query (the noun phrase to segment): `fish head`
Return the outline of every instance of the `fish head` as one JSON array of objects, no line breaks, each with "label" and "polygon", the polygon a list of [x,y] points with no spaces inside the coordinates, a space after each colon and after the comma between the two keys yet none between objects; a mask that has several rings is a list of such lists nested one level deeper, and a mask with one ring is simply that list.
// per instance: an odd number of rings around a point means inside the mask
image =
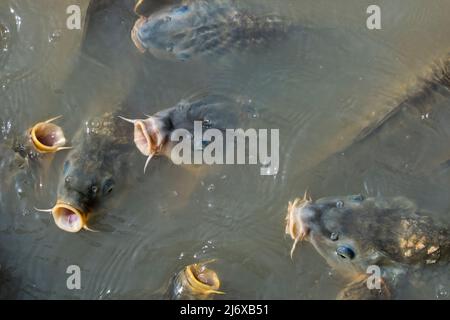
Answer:
[{"label": "fish head", "polygon": [[312,244],[317,251],[328,263],[331,267],[345,276],[352,278],[366,272],[368,266],[382,263],[384,256],[379,244],[382,239],[377,239],[378,226],[374,229],[376,224],[378,211],[370,200],[365,200],[362,195],[353,195],[351,196],[322,198],[316,201],[309,199],[297,199],[289,205],[286,221],[286,233],[290,235],[295,242],[291,253],[293,253],[296,244],[301,241],[306,241]]},{"label": "fish head", "polygon": [[133,41],[137,48],[142,52],[148,51],[159,58],[171,58],[175,57],[182,60],[189,59],[192,53],[188,45],[189,41],[195,41],[195,32],[204,22],[202,18],[202,12],[195,9],[194,3],[184,2],[181,5],[169,6],[155,12],[148,17],[142,17],[137,20],[132,30],[131,35]]},{"label": "fish head", "polygon": [[100,158],[104,156],[101,150],[90,149],[90,153],[84,153],[88,150],[82,150],[74,149],[68,156],[64,163],[62,176],[58,188],[58,200],[51,212],[57,226],[66,231],[71,232],[77,232],[83,229],[88,229],[87,224],[88,216],[98,204],[111,195],[115,187],[115,172],[117,168],[114,168],[115,164],[112,158],[110,162]]}]

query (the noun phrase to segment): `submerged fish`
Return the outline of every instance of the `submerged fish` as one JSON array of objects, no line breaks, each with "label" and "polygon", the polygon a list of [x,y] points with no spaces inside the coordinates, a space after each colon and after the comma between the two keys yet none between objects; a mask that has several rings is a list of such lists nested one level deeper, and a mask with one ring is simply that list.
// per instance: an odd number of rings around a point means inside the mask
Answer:
[{"label": "submerged fish", "polygon": [[[212,94],[196,98],[183,100],[173,107],[166,109],[144,119],[133,119],[121,118],[134,124],[134,141],[137,148],[143,155],[147,156],[147,160],[144,169],[146,169],[150,160],[156,155],[162,155],[167,157],[171,157],[171,151],[174,144],[170,140],[171,133],[181,128],[193,133],[195,120],[202,122],[202,127],[206,129],[212,128],[222,130],[235,127],[238,121],[239,109],[237,103],[232,99],[222,95]],[[203,147],[204,140],[201,146],[192,146],[196,148]]]},{"label": "submerged fish", "polygon": [[450,139],[450,64],[450,57],[441,62],[437,62],[426,77],[410,89],[404,98],[382,119],[368,126],[354,140],[352,144],[321,161],[302,177],[302,182],[311,190],[321,190],[325,184],[329,193],[342,192],[342,187],[346,186],[345,193],[362,187],[369,194],[387,193],[394,194],[400,192],[404,195],[434,206],[432,210],[449,207],[447,194],[450,190],[448,176],[450,164],[450,149],[447,144]]},{"label": "submerged fish", "polygon": [[[314,202],[306,196],[302,199],[297,199],[289,205],[286,221],[286,231],[295,241],[292,252],[299,241],[305,240],[311,243],[319,254],[323,256],[330,266],[336,270],[349,281],[349,285],[337,296],[342,299],[382,299],[395,297],[396,286],[403,280],[407,281],[413,272],[438,267],[448,268],[450,256],[450,231],[447,226],[433,219],[425,212],[419,209],[409,200],[403,197],[389,198],[365,198],[361,195],[323,198]],[[368,282],[369,277],[368,270],[372,265],[381,269],[381,277],[378,288],[369,289]]]},{"label": "submerged fish", "polygon": [[189,265],[179,272],[174,278],[170,286],[168,293],[171,299],[182,300],[202,300],[211,299],[215,295],[221,295],[225,292],[219,291],[221,283],[217,273],[206,266],[215,260],[211,260],[205,262]]},{"label": "submerged fish", "polygon": [[[93,11],[97,10],[97,6],[112,0],[46,0],[34,1],[30,0],[16,1],[7,0],[0,3],[0,83],[8,89],[8,93],[13,96],[16,92],[11,90],[23,90],[17,94],[25,94],[21,85],[26,84],[26,91],[34,93],[45,101],[50,99],[44,95],[51,96],[53,90],[58,89],[71,72],[83,40],[85,27]],[[67,23],[70,19],[70,15],[79,11],[80,30],[70,30]]]},{"label": "submerged fish", "polygon": [[108,112],[99,117],[92,118],[78,131],[72,142],[73,149],[67,154],[57,192],[57,201],[53,208],[41,211],[51,212],[57,227],[69,232],[77,232],[83,229],[89,229],[87,222],[90,213],[96,210],[105,198],[109,197],[115,188],[124,183],[132,155],[136,154],[133,144],[133,130],[135,143],[141,152],[150,158],[154,155],[169,149],[168,137],[174,129],[182,128],[186,130],[192,130],[194,120],[201,120],[208,123],[208,127],[221,128],[223,123],[230,123],[229,119],[234,119],[234,114],[228,100],[211,95],[189,103],[185,101],[172,108],[159,112],[145,120],[131,120],[134,124],[134,128],[125,122],[119,115],[122,111]]},{"label": "submerged fish", "polygon": [[[148,51],[157,58],[164,58],[186,60],[206,54],[227,51],[231,49],[247,48],[257,44],[266,43],[276,38],[284,37],[291,25],[276,15],[266,16],[257,16],[238,10],[230,0],[196,0],[190,1],[186,0],[170,6],[166,6],[147,17],[143,16],[137,20],[131,32],[131,36],[137,48],[142,52]],[[141,6],[137,6],[138,13]]]},{"label": "submerged fish", "polygon": [[[27,118],[26,114],[33,109],[40,115],[40,108],[59,104],[59,96],[62,87],[69,79],[78,56],[85,34],[85,27],[89,22],[91,15],[101,6],[107,4],[113,0],[77,0],[73,1],[65,0],[57,1],[51,0],[33,1],[26,0],[20,1],[5,1],[0,4],[0,80],[2,107],[0,118],[2,144],[15,152],[8,161],[11,169],[10,176],[15,181],[16,189],[21,194],[25,185],[34,185],[34,192],[43,187],[45,178],[54,154],[58,151],[69,148],[62,128],[55,124],[57,117],[46,121],[40,122],[25,130],[21,118]],[[80,10],[80,30],[70,30],[66,23],[69,15],[75,7]]]},{"label": "submerged fish", "polygon": [[51,212],[57,227],[69,232],[77,232],[83,229],[88,229],[87,222],[89,214],[95,209],[102,200],[111,194],[117,184],[123,183],[129,160],[132,153],[132,145],[129,140],[133,132],[113,113],[109,112],[99,117],[90,119],[77,133],[73,140],[73,149],[67,154],[57,192],[57,202],[53,208],[45,211]]}]

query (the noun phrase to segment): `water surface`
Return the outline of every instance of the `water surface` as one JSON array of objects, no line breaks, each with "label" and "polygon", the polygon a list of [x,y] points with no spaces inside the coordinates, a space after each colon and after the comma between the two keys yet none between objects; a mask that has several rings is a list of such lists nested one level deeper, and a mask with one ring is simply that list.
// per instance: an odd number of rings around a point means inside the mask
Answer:
[{"label": "water surface", "polygon": [[[83,32],[64,30],[66,1],[4,0],[0,5],[0,122],[2,143],[0,147],[0,297],[27,299],[33,298],[70,299],[164,298],[164,291],[172,275],[188,264],[213,258],[219,260],[215,264],[228,299],[333,299],[344,284],[310,245],[303,245],[290,260],[291,240],[284,237],[284,219],[287,202],[309,190],[314,198],[339,194],[362,193],[368,196],[407,196],[448,221],[450,172],[445,164],[448,159],[448,101],[433,107],[429,117],[416,111],[404,116],[402,129],[394,122],[387,127],[381,137],[373,137],[356,146],[350,146],[360,131],[393,109],[417,86],[418,80],[430,74],[431,66],[449,52],[450,2],[417,0],[377,1],[382,9],[382,30],[371,31],[366,28],[366,9],[372,2],[355,0],[326,1],[322,0],[238,1],[239,6],[262,13],[279,13],[309,31],[290,35],[288,40],[262,49],[186,62],[163,61],[138,53],[129,37],[136,17],[132,11],[133,1],[116,1],[92,14]],[[259,166],[214,166],[192,171],[169,163],[165,158],[152,161],[147,174],[142,174],[144,159],[131,168],[132,184],[120,192],[120,200],[105,204],[93,227],[102,232],[69,234],[57,229],[50,216],[34,211],[34,207],[51,207],[55,200],[62,154],[57,154],[49,180],[36,192],[25,177],[18,183],[10,164],[13,156],[6,142],[36,122],[61,114],[64,118],[60,122],[69,138],[90,117],[123,105],[129,116],[141,116],[172,106],[183,98],[217,91],[232,96],[242,105],[243,122],[247,127],[280,129],[280,168],[275,176],[260,176]],[[426,298],[449,298],[447,285],[434,280],[423,290],[405,289],[402,294],[407,297]],[[82,272],[82,289],[70,291],[66,286],[66,267],[79,264]]]}]

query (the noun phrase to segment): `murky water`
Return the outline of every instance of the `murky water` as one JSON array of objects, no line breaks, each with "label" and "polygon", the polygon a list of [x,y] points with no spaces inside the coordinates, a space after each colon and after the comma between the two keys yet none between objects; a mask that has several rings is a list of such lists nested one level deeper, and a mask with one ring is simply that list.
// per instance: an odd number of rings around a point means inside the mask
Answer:
[{"label": "murky water", "polygon": [[[255,12],[278,13],[305,28],[306,32],[292,33],[288,40],[269,47],[188,62],[164,61],[139,53],[129,37],[136,17],[132,11],[133,1],[114,1],[92,13],[83,32],[65,29],[65,10],[68,4],[79,3],[85,9],[89,1],[28,0],[5,0],[0,3],[0,117],[2,143],[0,147],[0,298],[64,298],[69,299],[162,298],[171,276],[188,264],[213,258],[218,259],[214,266],[221,278],[226,298],[333,299],[345,283],[309,245],[305,245],[290,259],[291,240],[284,237],[284,219],[287,202],[309,190],[314,198],[330,195],[360,193],[368,195],[407,196],[448,221],[450,181],[449,158],[448,100],[400,114],[400,119],[389,122],[379,134],[350,147],[360,131],[392,110],[413,91],[418,80],[428,75],[434,63],[450,52],[449,19],[450,2],[417,0],[377,1],[382,9],[382,30],[371,31],[366,28],[366,9],[372,1],[348,0],[343,1],[292,0],[238,1],[239,5]],[[64,115],[60,123],[69,138],[90,117],[123,105],[129,117],[150,114],[173,105],[183,98],[210,92],[232,95],[243,107],[243,122],[247,127],[280,129],[280,169],[276,176],[260,176],[260,166],[215,166],[193,170],[171,164],[166,158],[152,161],[146,175],[142,175],[143,159],[129,173],[132,183],[119,192],[119,200],[105,204],[92,227],[102,232],[69,234],[57,229],[50,216],[35,211],[33,207],[48,208],[54,204],[63,154],[56,155],[49,178],[41,188],[34,190],[27,177],[17,178],[10,164],[14,156],[7,142],[34,123],[58,115]],[[404,296],[419,298],[449,298],[447,284],[431,280],[424,290],[405,289]],[[79,265],[82,273],[82,290],[68,290],[66,269],[70,265]]]}]

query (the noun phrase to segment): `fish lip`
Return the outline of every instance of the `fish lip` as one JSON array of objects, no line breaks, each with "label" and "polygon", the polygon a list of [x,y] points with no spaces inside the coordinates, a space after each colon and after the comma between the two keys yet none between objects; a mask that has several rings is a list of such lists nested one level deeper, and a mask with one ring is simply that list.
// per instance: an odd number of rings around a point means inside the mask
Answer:
[{"label": "fish lip", "polygon": [[133,42],[136,47],[141,53],[145,53],[146,49],[143,44],[141,40],[138,35],[139,30],[142,25],[147,21],[147,18],[143,17],[140,17],[135,23],[131,31],[131,38]]},{"label": "fish lip", "polygon": [[215,271],[209,270],[211,278],[209,279],[210,283],[204,281],[200,278],[200,274],[205,270],[206,266],[209,262],[204,262],[206,263],[194,264],[190,265],[185,268],[184,273],[186,280],[189,285],[191,290],[198,293],[203,294],[223,294],[225,292],[219,291],[220,285],[220,281]]},{"label": "fish lip", "polygon": [[[53,153],[58,151],[62,147],[66,144],[66,139],[64,135],[63,130],[58,126],[54,124],[47,122],[39,122],[32,127],[29,131],[29,135],[32,143],[38,152],[43,153]],[[49,141],[45,141],[48,139],[48,135],[51,135]]]},{"label": "fish lip", "polygon": [[[134,125],[135,127],[134,140],[135,144],[138,149],[143,155],[148,156],[154,153],[153,141],[152,140],[146,126],[144,121],[142,120],[137,120]],[[141,142],[142,137],[145,141],[145,143]]]},{"label": "fish lip", "polygon": [[[86,227],[87,214],[80,209],[68,203],[61,200],[58,200],[54,207],[52,209],[52,215],[54,219],[56,225],[61,229],[68,232],[75,233],[81,230]],[[76,223],[75,225],[71,220],[74,215]]]},{"label": "fish lip", "polygon": [[286,234],[289,234],[294,240],[298,239],[302,240],[307,238],[309,235],[311,230],[306,223],[302,217],[302,211],[312,202],[307,200],[296,198],[294,202],[289,204],[288,211],[286,218]]},{"label": "fish lip", "polygon": [[293,202],[289,202],[287,214],[285,220],[286,222],[285,233],[291,236],[294,241],[290,254],[292,259],[297,243],[308,239],[311,231],[311,229],[307,224],[307,223],[304,219],[303,210],[308,209],[308,206],[312,203],[312,199],[308,198],[306,191],[303,198],[296,198]]}]

